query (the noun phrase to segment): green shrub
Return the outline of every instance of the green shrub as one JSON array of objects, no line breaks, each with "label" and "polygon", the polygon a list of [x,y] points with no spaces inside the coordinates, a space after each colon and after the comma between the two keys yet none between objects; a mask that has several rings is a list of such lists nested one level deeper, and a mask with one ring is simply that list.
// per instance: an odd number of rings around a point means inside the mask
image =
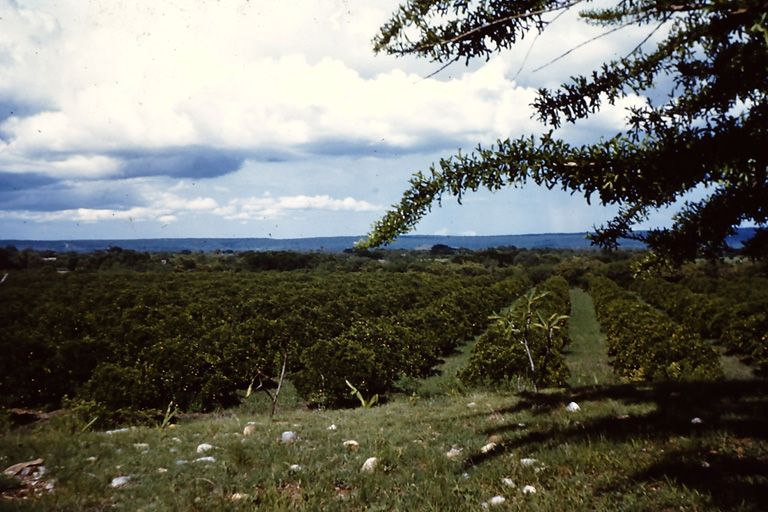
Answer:
[{"label": "green shrub", "polygon": [[533,382],[535,386],[556,387],[564,385],[569,376],[562,349],[569,343],[567,331],[562,324],[570,309],[568,283],[565,278],[558,276],[549,279],[518,299],[505,311],[495,316],[496,320],[478,338],[467,366],[459,373],[459,377],[465,384],[474,386],[486,384],[499,385],[524,377]]}]

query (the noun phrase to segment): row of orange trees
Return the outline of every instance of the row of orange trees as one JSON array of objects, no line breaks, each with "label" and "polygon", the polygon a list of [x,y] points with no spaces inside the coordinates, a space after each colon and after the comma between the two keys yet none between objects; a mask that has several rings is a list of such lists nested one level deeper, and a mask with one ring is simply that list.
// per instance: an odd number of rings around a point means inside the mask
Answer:
[{"label": "row of orange trees", "polygon": [[593,277],[589,284],[589,290],[594,302],[598,319],[605,331],[609,355],[614,357],[613,365],[615,373],[626,380],[637,381],[666,380],[704,380],[721,378],[722,374],[717,351],[705,343],[697,332],[672,320],[667,314],[640,300],[636,296],[606,277]]},{"label": "row of orange trees", "polygon": [[351,381],[365,396],[389,391],[400,376],[424,377],[460,343],[483,330],[489,316],[514,300],[518,291],[530,285],[525,277],[509,274],[466,275],[460,272],[437,275],[426,272],[388,273],[325,272],[296,271],[243,273],[96,273],[44,274],[21,272],[11,274],[0,291],[0,406],[57,407],[64,398],[103,412],[165,408],[171,400],[183,410],[202,411],[233,404],[258,373],[276,378],[284,360],[292,382],[304,397],[330,405],[342,404],[350,395],[345,380]]},{"label": "row of orange trees", "polygon": [[637,291],[647,302],[667,313],[690,330],[715,341],[733,353],[743,356],[753,365],[763,371],[768,370],[768,279],[757,276],[736,276],[726,279],[715,279],[694,274],[678,282],[671,282],[657,277],[639,281],[636,286]]},{"label": "row of orange trees", "polygon": [[554,276],[527,291],[519,290],[520,297],[509,306],[491,317],[492,322],[478,338],[467,367],[459,373],[460,380],[469,385],[489,385],[494,386],[516,384],[522,380],[533,383],[534,388],[543,387],[562,387],[569,377],[569,371],[565,362],[564,351],[570,342],[567,329],[567,321],[570,310],[569,285],[566,279],[560,276]]}]

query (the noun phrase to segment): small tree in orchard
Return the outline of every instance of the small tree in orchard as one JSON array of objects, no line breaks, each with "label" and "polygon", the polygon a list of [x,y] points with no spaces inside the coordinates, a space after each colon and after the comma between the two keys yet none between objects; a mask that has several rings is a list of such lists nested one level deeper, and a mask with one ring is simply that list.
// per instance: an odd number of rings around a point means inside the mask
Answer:
[{"label": "small tree in orchard", "polygon": [[[647,28],[647,37],[630,53],[584,76],[575,76],[557,90],[540,89],[533,105],[537,119],[554,130],[564,123],[577,123],[629,94],[669,95],[657,105],[650,100],[629,110],[626,132],[607,135],[598,143],[576,146],[556,137],[555,132],[503,141],[442,160],[427,173],[415,173],[400,203],[375,224],[361,247],[378,247],[411,230],[444,194],[460,197],[466,192],[485,188],[493,191],[530,182],[585,195],[587,201],[596,197],[600,203],[621,205],[620,213],[590,236],[594,244],[613,249],[622,237],[646,241],[658,259],[675,264],[699,256],[720,257],[726,249],[726,238],[744,223],[759,226],[745,246],[746,253],[763,257],[768,251],[768,179],[768,4],[761,0],[616,0],[579,12],[583,21],[613,30],[630,24]],[[442,63],[485,57],[511,48],[529,32],[542,32],[560,11],[590,4],[589,0],[521,0],[517,1],[411,0],[404,3],[374,38],[374,50],[397,55],[415,54]],[[707,186],[706,198],[681,207],[671,227],[638,234],[632,229],[653,211],[673,204],[686,193]],[[645,43],[654,34],[666,34],[662,41],[649,49]]]},{"label": "small tree in orchard", "polygon": [[522,377],[528,377],[537,391],[540,386],[562,386],[569,375],[561,352],[568,339],[559,332],[569,316],[552,310],[552,301],[546,302],[553,292],[547,291],[539,291],[534,287],[523,295],[511,306],[502,312],[489,318],[494,321],[478,339],[468,366],[460,374],[460,378],[470,386],[487,382],[496,383]]}]

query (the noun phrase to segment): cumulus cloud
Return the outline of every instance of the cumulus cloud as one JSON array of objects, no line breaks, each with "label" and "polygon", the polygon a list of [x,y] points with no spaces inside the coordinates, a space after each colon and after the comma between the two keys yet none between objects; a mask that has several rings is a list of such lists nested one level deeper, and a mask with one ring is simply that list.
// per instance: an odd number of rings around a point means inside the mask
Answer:
[{"label": "cumulus cloud", "polygon": [[363,200],[357,200],[351,197],[337,199],[327,195],[319,195],[313,196],[299,195],[275,198],[267,196],[233,200],[225,207],[216,210],[216,213],[230,219],[277,219],[298,211],[321,210],[337,212],[341,211],[354,212],[372,212],[381,211],[383,207],[379,205],[375,205]]},{"label": "cumulus cloud", "polygon": [[[304,215],[306,230],[312,229],[312,214],[333,223],[333,229],[366,229],[387,204],[397,201],[409,175],[430,165],[432,156],[541,130],[529,109],[538,85],[553,86],[568,75],[592,70],[591,60],[608,58],[632,48],[643,35],[627,31],[621,40],[599,41],[553,66],[531,71],[603,29],[584,29],[572,12],[558,20],[559,27],[538,38],[524,66],[525,47],[467,67],[457,64],[427,79],[438,66],[420,59],[373,56],[370,41],[401,0],[370,2],[287,0],[279,2],[204,2],[139,0],[119,3],[41,0],[32,3],[0,2],[0,209],[3,220],[14,221],[18,233],[27,229],[22,222],[99,224],[114,219],[177,225],[196,219],[193,228],[204,224],[297,218]],[[640,98],[629,98],[588,125],[585,132],[620,129],[624,107]],[[576,140],[585,137],[584,129],[567,133]],[[476,231],[476,226],[460,226],[454,232]]]}]

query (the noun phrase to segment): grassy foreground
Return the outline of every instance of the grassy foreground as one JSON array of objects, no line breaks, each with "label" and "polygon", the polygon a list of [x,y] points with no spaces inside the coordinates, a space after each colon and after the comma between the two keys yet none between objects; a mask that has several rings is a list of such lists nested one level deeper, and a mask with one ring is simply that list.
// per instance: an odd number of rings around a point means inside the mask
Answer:
[{"label": "grassy foreground", "polygon": [[[264,413],[267,404],[252,402],[226,415],[186,421],[166,430],[144,427],[116,433],[74,432],[57,420],[29,431],[18,431],[0,439],[0,460],[4,466],[41,457],[48,472],[40,478],[55,480],[52,493],[43,492],[34,499],[0,501],[2,510],[348,510],[477,510],[499,495],[505,501],[488,506],[500,510],[765,510],[768,505],[768,417],[768,387],[764,381],[711,384],[593,387],[567,392],[507,394],[489,393],[427,399],[403,398],[375,408],[331,411],[281,410],[273,422]],[[376,457],[379,463],[371,474],[360,470],[369,457]],[[280,443],[282,432],[291,430],[299,436],[293,444]],[[112,487],[115,477],[129,477],[125,486]],[[581,409],[570,413],[565,406],[573,400]],[[358,441],[359,450],[344,447],[348,440]],[[254,433],[244,437],[243,430],[252,421]],[[207,452],[197,453],[201,444],[213,446]]]},{"label": "grassy foreground", "polygon": [[[404,394],[371,409],[307,410],[288,386],[283,392],[275,419],[268,418],[269,404],[264,395],[251,396],[237,409],[200,418],[182,417],[173,428],[138,427],[110,433],[94,431],[64,413],[49,421],[17,429],[0,438],[0,468],[40,458],[46,471],[21,485],[9,478],[0,478],[0,510],[39,511],[89,511],[106,510],[155,511],[350,510],[510,510],[559,511],[768,510],[768,382],[761,380],[732,380],[716,383],[637,385],[612,384],[604,371],[605,361],[595,355],[601,342],[589,317],[588,296],[571,296],[574,304],[571,332],[574,342],[569,359],[575,379],[570,390],[468,393],[452,375],[467,360],[469,347],[445,364],[443,376],[406,385]],[[295,442],[282,443],[283,432],[295,432]],[[361,469],[373,456],[377,463],[370,473]],[[578,404],[578,410],[566,410],[571,401]]]}]

